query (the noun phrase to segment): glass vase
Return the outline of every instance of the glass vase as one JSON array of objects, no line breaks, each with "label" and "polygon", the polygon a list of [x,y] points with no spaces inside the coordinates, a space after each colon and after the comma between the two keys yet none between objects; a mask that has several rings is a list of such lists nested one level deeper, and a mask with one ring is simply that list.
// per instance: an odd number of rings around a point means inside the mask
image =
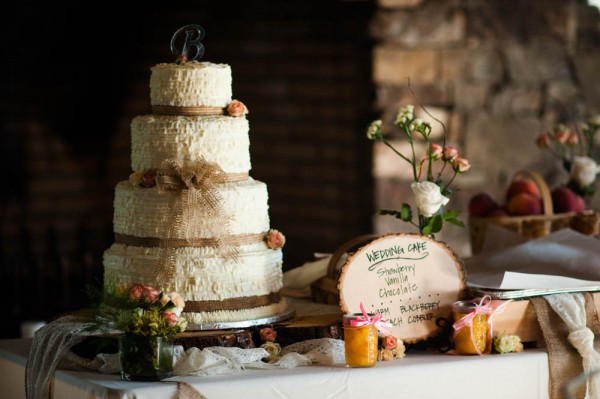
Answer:
[{"label": "glass vase", "polygon": [[173,337],[145,336],[126,334],[119,336],[119,348],[121,372],[121,379],[129,381],[158,381],[172,376],[173,364]]}]

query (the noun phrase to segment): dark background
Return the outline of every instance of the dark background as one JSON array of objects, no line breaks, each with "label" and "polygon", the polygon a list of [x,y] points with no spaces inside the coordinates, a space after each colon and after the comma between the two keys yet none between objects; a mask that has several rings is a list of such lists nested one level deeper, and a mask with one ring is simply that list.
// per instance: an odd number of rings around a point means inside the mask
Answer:
[{"label": "dark background", "polygon": [[59,314],[87,306],[86,284],[98,285],[102,279],[102,252],[112,244],[112,204],[115,185],[131,173],[129,123],[134,116],[151,112],[148,85],[151,65],[175,60],[168,47],[172,34],[180,27],[194,22],[206,28],[204,60],[232,65],[234,98],[242,100],[249,108],[252,169],[251,175],[269,186],[271,226],[285,233],[284,270],[311,260],[314,252],[332,252],[348,238],[371,231],[372,203],[371,148],[363,133],[372,117],[371,48],[367,27],[375,4],[368,1],[185,1],[122,3],[127,8],[99,3],[52,3],[10,2],[4,5],[1,21],[0,167],[3,173],[0,195],[0,288],[9,305],[4,307],[0,338],[17,337],[20,321],[35,319],[49,320]]}]

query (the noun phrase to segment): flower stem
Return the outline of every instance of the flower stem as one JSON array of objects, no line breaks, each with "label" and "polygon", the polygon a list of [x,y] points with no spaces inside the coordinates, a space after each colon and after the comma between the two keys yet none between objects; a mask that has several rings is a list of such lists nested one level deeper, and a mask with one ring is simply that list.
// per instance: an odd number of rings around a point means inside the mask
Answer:
[{"label": "flower stem", "polygon": [[394,152],[407,162],[411,164],[411,160],[402,154],[398,151],[385,140],[382,140],[383,143],[387,146]]}]

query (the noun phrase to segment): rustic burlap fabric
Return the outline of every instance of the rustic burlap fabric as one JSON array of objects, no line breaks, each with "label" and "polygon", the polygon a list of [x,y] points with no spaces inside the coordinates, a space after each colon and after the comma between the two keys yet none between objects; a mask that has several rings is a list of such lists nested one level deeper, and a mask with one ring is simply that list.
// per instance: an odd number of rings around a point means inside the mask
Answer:
[{"label": "rustic burlap fabric", "polygon": [[[547,349],[549,358],[550,384],[550,399],[563,399],[562,390],[567,383],[583,372],[582,357],[574,347],[568,342],[569,328],[543,297],[530,299],[534,307]],[[587,326],[594,334],[594,346],[595,350],[600,350],[600,339],[598,335],[600,331],[600,323],[592,295],[584,292]],[[577,393],[577,398],[585,398],[585,383]]]}]

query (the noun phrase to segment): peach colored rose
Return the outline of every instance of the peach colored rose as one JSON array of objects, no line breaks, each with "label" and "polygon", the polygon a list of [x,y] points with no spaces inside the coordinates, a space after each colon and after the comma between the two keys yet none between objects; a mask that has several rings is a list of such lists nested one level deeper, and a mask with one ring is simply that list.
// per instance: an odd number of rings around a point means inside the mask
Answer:
[{"label": "peach colored rose", "polygon": [[172,327],[178,324],[178,316],[176,313],[167,311],[162,313],[162,318],[166,320],[168,325]]},{"label": "peach colored rose", "polygon": [[568,130],[565,130],[562,129],[555,131],[553,135],[553,139],[559,144],[563,144],[567,141],[570,134]]},{"label": "peach colored rose", "polygon": [[282,248],[285,244],[286,239],[285,238],[285,237],[282,233],[275,229],[271,229],[268,233],[267,238],[267,244],[269,248],[274,249]]},{"label": "peach colored rose", "polygon": [[130,300],[134,301],[138,301],[142,298],[143,286],[139,285],[134,285],[129,291],[129,296]]},{"label": "peach colored rose", "polygon": [[246,106],[240,101],[236,100],[233,100],[232,102],[228,104],[227,109],[227,113],[231,116],[237,117],[242,116],[248,114],[248,110]]},{"label": "peach colored rose", "polygon": [[142,179],[143,173],[141,172],[134,172],[129,175],[129,182],[136,187],[141,185],[142,183]]},{"label": "peach colored rose", "polygon": [[441,158],[443,154],[443,150],[444,150],[442,146],[438,144],[432,143],[430,145],[430,153],[432,158],[436,160]]},{"label": "peach colored rose", "polygon": [[260,339],[264,342],[273,342],[275,341],[277,337],[277,332],[272,328],[267,328],[262,328],[259,333],[260,335]]},{"label": "peach colored rose", "polygon": [[460,157],[456,158],[452,160],[452,165],[455,171],[461,173],[465,172],[469,170],[471,166],[468,160],[464,158]]},{"label": "peach colored rose", "polygon": [[398,341],[396,337],[390,335],[383,337],[382,343],[383,347],[387,349],[394,349],[398,345]]},{"label": "peach colored rose", "polygon": [[571,132],[567,138],[567,143],[570,145],[576,145],[579,141],[579,137],[577,133],[573,132]]},{"label": "peach colored rose", "polygon": [[446,146],[443,150],[443,159],[446,161],[451,161],[458,157],[458,150],[456,147],[450,146]]},{"label": "peach colored rose", "polygon": [[152,287],[148,286],[144,286],[143,289],[142,295],[144,302],[149,303],[153,303],[157,301],[159,299],[160,295],[160,291]]},{"label": "peach colored rose", "polygon": [[536,140],[536,143],[539,148],[546,148],[549,146],[550,142],[550,138],[547,134],[543,133],[544,134],[540,134]]}]

